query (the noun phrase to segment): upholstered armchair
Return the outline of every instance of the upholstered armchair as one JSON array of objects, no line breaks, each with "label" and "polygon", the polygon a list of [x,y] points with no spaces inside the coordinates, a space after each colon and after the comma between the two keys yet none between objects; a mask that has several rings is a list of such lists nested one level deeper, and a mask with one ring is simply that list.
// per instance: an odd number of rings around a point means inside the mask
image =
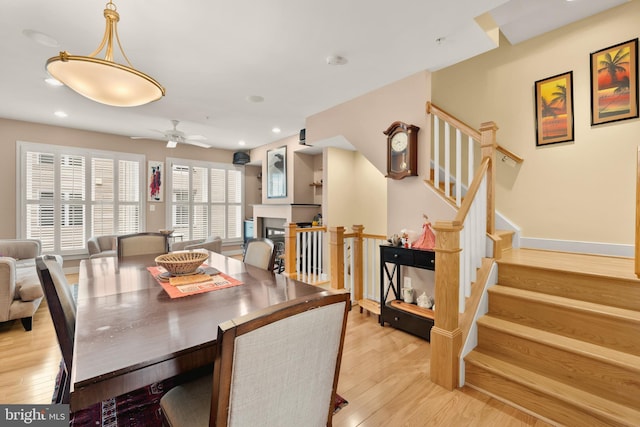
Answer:
[{"label": "upholstered armchair", "polygon": [[0,244],[0,323],[16,319],[20,319],[26,331],[30,331],[32,327],[32,317],[38,308],[43,298],[43,292],[35,266],[35,258],[41,254],[41,245],[39,240],[31,240],[1,239]]},{"label": "upholstered armchair", "polygon": [[87,246],[90,258],[107,257],[114,257],[117,255],[116,250],[116,243],[117,235],[104,235],[102,236],[95,236],[90,238],[87,242]]},{"label": "upholstered armchair", "polygon": [[171,251],[189,250],[198,249],[206,249],[206,250],[218,253],[222,253],[222,239],[217,236],[210,236],[205,239],[199,239],[179,242],[175,242],[171,244]]}]

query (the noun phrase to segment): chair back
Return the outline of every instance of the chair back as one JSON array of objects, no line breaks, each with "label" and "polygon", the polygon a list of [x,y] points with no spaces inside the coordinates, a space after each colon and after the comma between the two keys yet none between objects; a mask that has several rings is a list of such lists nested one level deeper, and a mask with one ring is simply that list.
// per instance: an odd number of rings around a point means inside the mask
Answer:
[{"label": "chair back", "polygon": [[290,425],[301,426],[330,426],[340,367],[349,303],[349,293],[334,294],[325,292],[317,295],[290,301],[221,324],[218,329],[217,356],[214,365],[213,392],[210,425],[223,426]]},{"label": "chair back", "polygon": [[72,364],[76,316],[76,305],[72,293],[61,266],[56,257],[45,255],[36,258],[36,267],[54,326],[62,355],[64,367],[66,374],[65,380],[60,386],[61,399],[58,403],[67,403],[69,396],[69,383]]},{"label": "chair back", "polygon": [[274,244],[272,240],[265,238],[258,238],[256,239],[251,239],[247,241],[244,254],[243,261],[247,264],[271,271],[273,270],[274,266],[275,255]]},{"label": "chair back", "polygon": [[117,253],[119,258],[129,256],[152,254],[163,254],[168,252],[168,236],[165,234],[157,232],[144,232],[138,233],[117,236]]}]

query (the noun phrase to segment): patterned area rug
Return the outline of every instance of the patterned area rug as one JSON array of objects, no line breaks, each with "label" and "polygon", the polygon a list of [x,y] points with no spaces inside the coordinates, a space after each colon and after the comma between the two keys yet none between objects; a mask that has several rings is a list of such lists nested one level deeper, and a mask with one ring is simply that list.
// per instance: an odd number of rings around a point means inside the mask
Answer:
[{"label": "patterned area rug", "polygon": [[[177,379],[171,378],[162,382],[153,384],[124,395],[109,399],[79,411],[71,414],[70,427],[158,427],[162,426],[162,417],[159,403],[161,398],[166,392],[179,383]],[[334,406],[334,414],[349,403],[337,394]]]}]

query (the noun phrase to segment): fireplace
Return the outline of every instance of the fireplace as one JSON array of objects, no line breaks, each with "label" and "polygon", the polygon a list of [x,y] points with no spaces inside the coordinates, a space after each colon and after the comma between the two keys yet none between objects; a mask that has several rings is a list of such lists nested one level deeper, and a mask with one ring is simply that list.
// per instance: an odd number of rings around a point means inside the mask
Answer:
[{"label": "fireplace", "polygon": [[267,238],[271,240],[275,243],[281,242],[284,243],[285,237],[285,229],[282,227],[274,227],[266,226],[263,235]]}]

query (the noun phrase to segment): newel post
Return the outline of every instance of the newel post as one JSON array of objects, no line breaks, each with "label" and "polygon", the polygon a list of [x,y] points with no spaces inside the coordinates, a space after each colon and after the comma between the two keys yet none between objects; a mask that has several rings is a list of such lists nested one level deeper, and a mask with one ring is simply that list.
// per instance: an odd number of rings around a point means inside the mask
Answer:
[{"label": "newel post", "polygon": [[364,225],[353,225],[352,229],[355,235],[353,241],[353,278],[354,282],[353,297],[354,301],[360,301],[363,297],[363,235]]},{"label": "newel post", "polygon": [[297,224],[295,223],[290,223],[285,226],[286,235],[285,233],[285,269],[284,274],[288,276],[292,276],[297,272],[296,263],[296,252],[297,238],[296,234]]},{"label": "newel post", "polygon": [[330,275],[330,286],[334,289],[344,289],[344,237],[345,227],[341,226],[329,227],[329,237],[330,259],[331,272]]},{"label": "newel post", "polygon": [[496,152],[497,146],[496,137],[496,133],[498,129],[497,125],[493,122],[486,122],[481,124],[480,130],[481,134],[481,149],[482,159],[486,158],[490,158],[489,168],[487,174],[487,233],[491,234],[495,234],[495,193],[496,171]]},{"label": "newel post", "polygon": [[436,222],[433,227],[436,235],[436,241],[435,254],[436,258],[435,283],[435,324],[431,331],[431,352],[430,375],[432,382],[451,390],[457,387],[459,383],[459,356],[462,345],[462,332],[459,327],[459,283],[460,251],[460,232],[462,224],[454,222]]}]

